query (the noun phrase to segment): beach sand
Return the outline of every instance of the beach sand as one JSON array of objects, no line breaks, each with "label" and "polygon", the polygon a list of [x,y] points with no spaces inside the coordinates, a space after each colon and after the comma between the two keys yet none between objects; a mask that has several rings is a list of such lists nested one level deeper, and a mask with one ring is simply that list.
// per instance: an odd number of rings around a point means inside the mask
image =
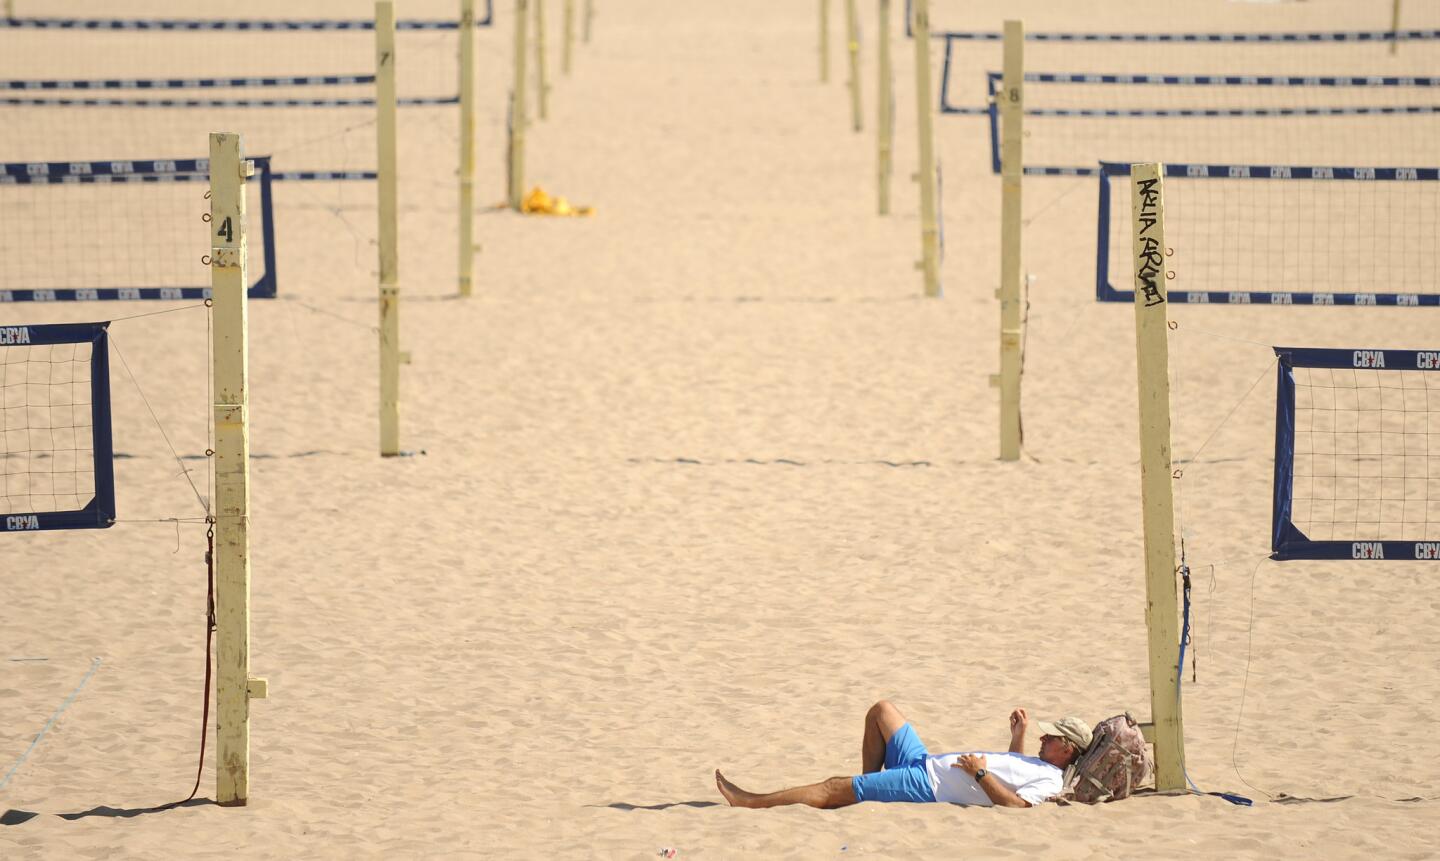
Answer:
[{"label": "beach sand", "polygon": [[[402,128],[402,338],[416,361],[404,370],[402,444],[414,457],[379,459],[370,186],[348,187],[345,208],[303,207],[305,187],[278,188],[281,299],[251,303],[252,674],[269,679],[270,699],[252,702],[249,806],[145,810],[186,796],[195,775],[201,709],[206,588],[203,527],[164,521],[204,515],[207,399],[204,312],[196,309],[115,322],[114,412],[119,523],[109,530],[6,535],[0,577],[0,769],[9,770],[99,659],[99,666],[0,791],[0,858],[646,858],[674,848],[677,857],[1434,858],[1440,781],[1433,743],[1440,721],[1440,600],[1427,564],[1268,562],[1274,415],[1272,345],[1440,348],[1433,309],[1173,306],[1174,453],[1189,463],[1175,490],[1194,585],[1194,635],[1183,687],[1188,776],[1201,788],[1249,795],[1253,808],[1198,795],[1019,810],[868,804],[833,811],[728,809],[713,785],[717,766],[745,789],[766,790],[857,772],[863,713],[878,698],[895,701],[933,752],[1004,748],[1012,707],[1037,717],[1149,715],[1132,310],[1093,301],[1094,180],[1027,181],[1026,269],[1032,276],[1024,385],[1025,459],[997,461],[998,181],[989,171],[984,118],[936,118],[937,149],[944,164],[944,299],[921,297],[912,55],[896,13],[897,134],[893,216],[875,215],[873,3],[863,3],[865,133],[851,133],[837,2],[829,86],[817,82],[815,3],[598,0],[592,44],[578,46],[571,78],[558,74],[560,3],[551,1],[552,115],[530,132],[529,181],[598,211],[586,220],[479,214],[475,296],[455,299],[454,127]],[[1030,30],[1313,30],[1386,28],[1389,3],[1173,4],[1142,21],[1123,4],[1050,2],[991,12],[935,7],[935,27],[999,30],[1002,13],[1024,17]],[[499,0],[496,26],[479,37],[478,198],[501,201],[512,8]],[[0,324],[117,318],[178,305],[0,305]],[[91,142],[19,140],[64,160]],[[365,14],[365,4],[314,3],[305,17]],[[24,31],[0,30],[0,47],[42,52]],[[131,15],[178,14],[176,4],[124,3]],[[98,4],[55,4],[55,14],[96,14]],[[1410,63],[1376,50],[1355,66]],[[198,796],[214,797],[213,759],[205,765]],[[296,14],[281,3],[258,3],[256,16]]]}]

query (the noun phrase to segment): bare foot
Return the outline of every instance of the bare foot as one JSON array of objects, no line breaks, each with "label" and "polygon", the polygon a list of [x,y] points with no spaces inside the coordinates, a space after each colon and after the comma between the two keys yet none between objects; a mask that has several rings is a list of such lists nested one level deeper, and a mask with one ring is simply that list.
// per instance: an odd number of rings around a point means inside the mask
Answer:
[{"label": "bare foot", "polygon": [[731,806],[748,807],[747,801],[751,794],[736,786],[723,776],[718,769],[714,772],[717,788]]}]

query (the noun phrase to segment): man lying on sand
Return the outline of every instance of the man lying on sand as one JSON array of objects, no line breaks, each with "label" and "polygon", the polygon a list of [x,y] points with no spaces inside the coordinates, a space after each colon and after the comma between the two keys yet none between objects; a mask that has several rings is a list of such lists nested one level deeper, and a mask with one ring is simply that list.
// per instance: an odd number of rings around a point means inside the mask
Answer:
[{"label": "man lying on sand", "polygon": [[1041,734],[1039,757],[1024,756],[1022,750],[1030,723],[1026,711],[1019,707],[1010,714],[1011,743],[1007,753],[974,753],[930,755],[899,709],[884,699],[874,704],[867,713],[862,748],[862,774],[854,777],[834,777],[818,783],[762,794],[742,790],[716,771],[717,788],[732,806],[758,808],[803,804],[819,808],[837,808],[865,801],[900,802],[945,802],[974,806],[1032,807],[1062,793],[1064,769],[1079,758],[1091,744],[1091,727],[1079,718],[1065,717],[1053,722],[1034,722]]}]

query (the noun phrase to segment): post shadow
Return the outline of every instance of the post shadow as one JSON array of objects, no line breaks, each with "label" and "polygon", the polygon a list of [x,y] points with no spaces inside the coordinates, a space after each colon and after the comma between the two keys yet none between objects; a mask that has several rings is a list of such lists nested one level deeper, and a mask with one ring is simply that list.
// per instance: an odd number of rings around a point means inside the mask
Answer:
[{"label": "post shadow", "polygon": [[627,811],[646,810],[664,810],[677,807],[706,808],[724,806],[719,802],[703,800],[693,800],[691,801],[683,801],[662,803],[651,805],[643,805],[624,802],[616,802],[600,805],[601,804],[586,805],[590,807],[606,807],[612,809]]},{"label": "post shadow", "polygon": [[[116,818],[132,818],[143,815],[158,813],[180,808],[214,805],[213,799],[205,798],[195,798],[180,802],[154,806],[127,808],[117,808],[106,805],[98,805],[87,810],[77,812],[52,814],[69,821],[75,821],[93,817]],[[0,817],[0,826],[18,826],[42,814],[37,812],[15,809],[7,809]]]}]

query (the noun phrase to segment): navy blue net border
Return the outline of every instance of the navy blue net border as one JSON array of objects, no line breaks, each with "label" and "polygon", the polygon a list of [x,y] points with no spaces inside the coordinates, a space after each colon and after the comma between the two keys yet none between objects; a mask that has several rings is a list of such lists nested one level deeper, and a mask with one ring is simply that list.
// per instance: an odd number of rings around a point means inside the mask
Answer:
[{"label": "navy blue net border", "polygon": [[[0,163],[0,186],[19,184],[209,182],[209,159],[183,159],[179,160],[123,160],[80,162],[38,162]],[[210,286],[160,287],[133,285],[99,288],[31,289],[7,289],[0,283],[0,302],[51,301],[156,300],[172,301],[209,299],[211,293]],[[277,294],[276,253],[272,195],[273,175],[269,156],[250,157],[255,165],[255,180],[259,183],[259,213],[251,213],[251,230],[258,224],[262,244],[261,271],[246,293],[251,299],[273,299]],[[295,179],[375,178],[362,174],[334,175],[317,172],[296,173]]]},{"label": "navy blue net border", "polygon": [[[1151,43],[1174,44],[1304,44],[1349,42],[1360,43],[1379,43],[1440,40],[1440,30],[1426,29],[1391,31],[1234,32],[1230,33],[1176,33],[1150,32],[1106,33],[1026,32],[1025,41],[1071,43]],[[972,42],[1003,41],[1003,33],[999,31],[932,31],[931,40]]]},{"label": "navy blue net border", "polygon": [[1440,560],[1440,541],[1357,540],[1312,540],[1292,523],[1294,469],[1296,392],[1293,368],[1373,369],[1433,371],[1440,370],[1440,351],[1336,349],[1274,347],[1278,362],[1275,432],[1275,457],[1273,490],[1271,558],[1277,560],[1326,559]]},{"label": "navy blue net border", "polygon": [[[39,107],[212,108],[336,108],[373,107],[377,103],[374,97],[259,97],[173,96],[158,98],[85,95],[90,92],[212,90],[245,90],[321,86],[361,86],[375,84],[374,74],[203,78],[28,79],[0,80],[0,101],[0,106]],[[459,94],[397,98],[399,107],[459,105]]]},{"label": "navy blue net border", "polygon": [[[8,18],[0,17],[0,28],[147,31],[234,31],[257,32],[292,31],[365,31],[374,29],[374,21],[366,19],[336,20],[232,20],[210,19],[99,19],[46,17]],[[396,22],[397,30],[455,30],[460,28],[457,20],[400,20]],[[491,27],[494,20],[493,0],[485,0],[483,14],[476,19],[475,27]]]},{"label": "navy blue net border", "polygon": [[12,347],[83,343],[92,344],[90,371],[93,463],[95,494],[92,500],[81,509],[55,512],[12,512],[0,517],[0,531],[17,532],[68,529],[107,528],[114,523],[116,516],[114,488],[108,353],[108,322],[84,324],[60,324],[0,327],[0,350]]},{"label": "navy blue net border", "polygon": [[[1282,166],[1278,165],[1224,165],[1167,163],[1162,167],[1166,178],[1214,179],[1378,181],[1383,182],[1440,181],[1440,168]],[[1230,304],[1440,307],[1440,294],[1412,293],[1361,293],[1286,291],[1170,291],[1167,296],[1170,302],[1197,304]],[[1134,290],[1119,290],[1109,281],[1112,178],[1130,176],[1130,163],[1103,162],[1093,172],[1099,180],[1095,285],[1097,301],[1134,303]]]},{"label": "navy blue net border", "polygon": [[368,74],[351,75],[322,75],[213,78],[123,79],[106,79],[8,80],[0,81],[0,90],[41,91],[183,89],[272,87],[358,85],[375,84],[375,75]]},{"label": "navy blue net border", "polygon": [[[22,107],[113,107],[136,108],[347,108],[376,106],[376,100],[371,97],[341,98],[168,98],[163,99],[90,97],[84,98],[60,97],[59,96],[0,97],[0,105]],[[459,104],[459,96],[430,96],[426,97],[402,97],[397,99],[398,107],[425,107]]]},{"label": "navy blue net border", "polygon": [[[1049,42],[1114,43],[1132,42],[1149,43],[1213,44],[1255,43],[1290,44],[1345,42],[1379,43],[1432,40],[1440,39],[1440,30],[1411,29],[1406,30],[1358,31],[1264,32],[1196,33],[1133,32],[1129,33],[1057,32],[1026,32],[1026,41]],[[932,40],[980,42],[1003,41],[1003,33],[999,31],[945,31],[932,29],[930,36]],[[905,0],[905,33],[907,38],[913,38],[913,0]]]}]

